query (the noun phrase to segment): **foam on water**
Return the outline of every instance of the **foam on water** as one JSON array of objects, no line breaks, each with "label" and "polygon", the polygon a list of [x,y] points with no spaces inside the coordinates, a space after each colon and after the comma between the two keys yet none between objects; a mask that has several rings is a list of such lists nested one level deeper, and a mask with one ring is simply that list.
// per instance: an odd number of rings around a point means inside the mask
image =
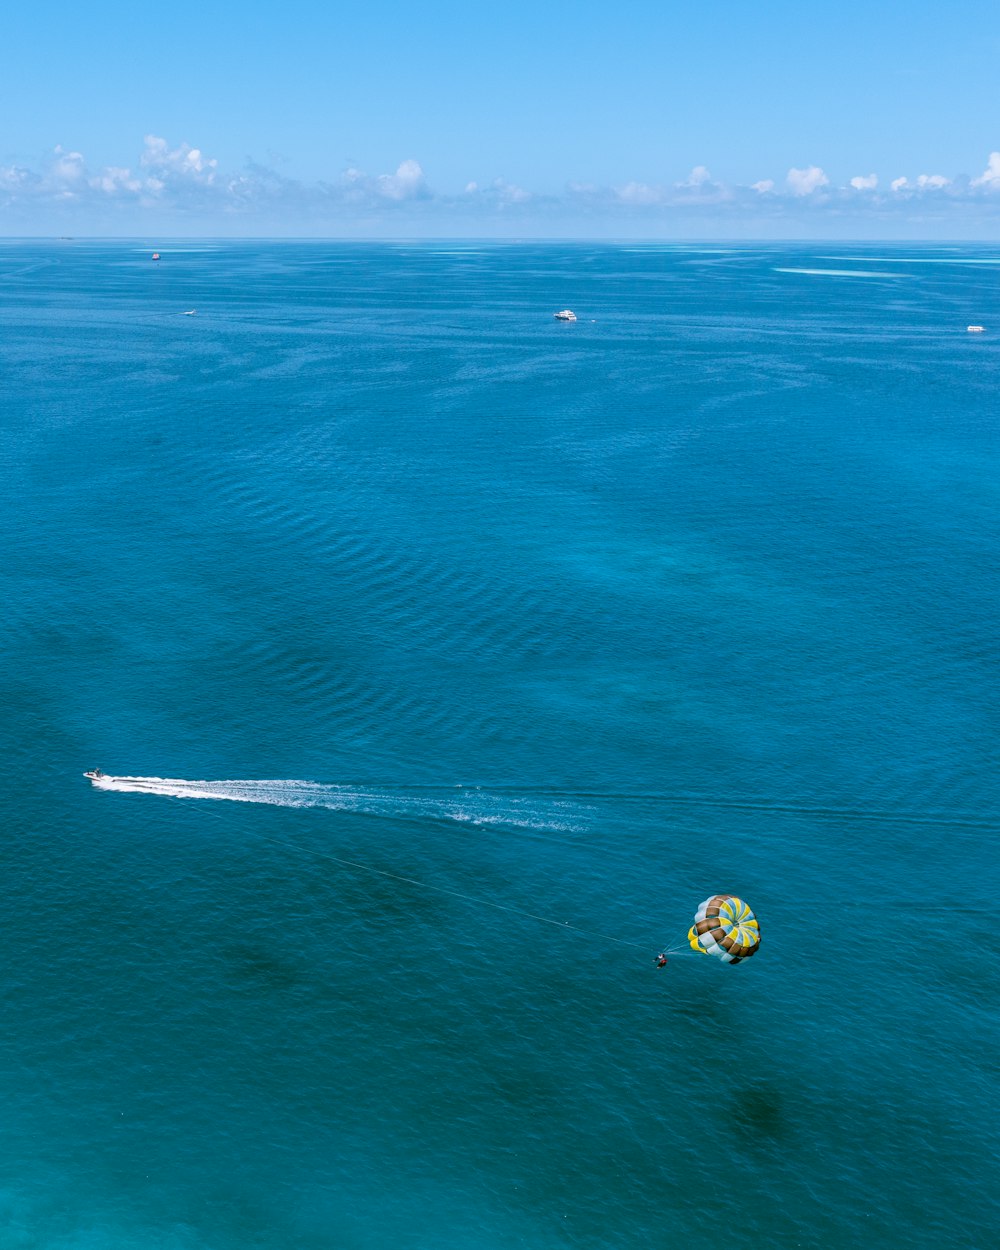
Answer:
[{"label": "foam on water", "polygon": [[827,276],[873,278],[891,278],[896,279],[910,276],[874,271],[865,271],[825,268],[781,267],[775,267],[774,271],[781,273],[790,273],[817,276]]},{"label": "foam on water", "polygon": [[913,256],[869,255],[867,256],[851,256],[833,257],[829,259],[850,260],[859,260],[869,262],[875,261],[881,263],[904,264],[931,264],[977,266],[1000,265],[1000,258],[979,256],[975,257],[925,257]]},{"label": "foam on water", "polygon": [[588,810],[579,804],[495,794],[477,787],[453,786],[448,797],[399,788],[326,784],[294,779],[250,780],[195,780],[149,776],[108,775],[89,779],[96,788],[107,791],[149,794],[179,799],[202,799],[272,805],[296,808],[320,808],[378,816],[440,819],[480,825],[496,825],[542,831],[580,832]]}]

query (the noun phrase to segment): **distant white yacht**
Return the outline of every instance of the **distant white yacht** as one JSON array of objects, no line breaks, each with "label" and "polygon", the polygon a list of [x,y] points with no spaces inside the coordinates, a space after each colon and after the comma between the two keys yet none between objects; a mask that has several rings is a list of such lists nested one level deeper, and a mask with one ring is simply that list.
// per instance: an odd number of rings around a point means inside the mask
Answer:
[{"label": "distant white yacht", "polygon": [[983,333],[985,328],[984,326],[980,325],[968,325],[967,328],[967,332],[972,333]]},{"label": "distant white yacht", "polygon": [[568,309],[564,309],[555,313],[554,315],[555,319],[566,321],[577,321],[576,313]]}]

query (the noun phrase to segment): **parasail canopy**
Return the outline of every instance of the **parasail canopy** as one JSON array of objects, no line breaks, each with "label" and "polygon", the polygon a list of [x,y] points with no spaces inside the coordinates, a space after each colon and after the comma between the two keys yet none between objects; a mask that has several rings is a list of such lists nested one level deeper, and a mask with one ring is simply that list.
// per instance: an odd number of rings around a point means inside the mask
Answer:
[{"label": "parasail canopy", "polygon": [[719,958],[728,963],[735,964],[755,954],[760,944],[760,928],[754,913],[742,899],[728,894],[716,894],[702,903],[695,916],[695,922],[688,934],[689,943],[693,949]]}]

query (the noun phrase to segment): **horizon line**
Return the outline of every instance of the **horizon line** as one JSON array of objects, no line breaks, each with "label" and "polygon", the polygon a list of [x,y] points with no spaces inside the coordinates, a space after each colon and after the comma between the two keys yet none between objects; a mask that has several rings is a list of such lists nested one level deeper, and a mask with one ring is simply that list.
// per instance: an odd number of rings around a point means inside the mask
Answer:
[{"label": "horizon line", "polygon": [[698,244],[738,246],[768,244],[773,246],[822,244],[833,246],[893,246],[897,247],[1000,246],[1000,238],[925,238],[817,236],[778,238],[770,236],[717,237],[711,236],[626,236],[550,235],[404,235],[394,236],[372,235],[231,235],[206,233],[192,234],[48,234],[28,235],[0,233],[0,242],[136,242],[159,238],[167,241],[238,242],[281,242],[294,243],[319,242],[396,244],[401,243],[524,244],[545,243],[685,245]]}]

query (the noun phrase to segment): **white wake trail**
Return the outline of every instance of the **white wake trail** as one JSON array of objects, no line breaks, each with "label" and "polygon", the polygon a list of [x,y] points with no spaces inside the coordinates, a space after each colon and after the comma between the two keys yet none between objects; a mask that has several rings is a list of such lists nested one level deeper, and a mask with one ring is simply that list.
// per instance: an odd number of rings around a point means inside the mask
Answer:
[{"label": "white wake trail", "polygon": [[107,791],[151,794],[180,799],[206,799],[305,808],[311,807],[389,817],[394,816],[426,817],[480,825],[502,825],[542,831],[581,832],[589,809],[575,803],[500,795],[474,787],[457,786],[445,796],[444,787],[436,794],[402,788],[332,785],[300,780],[192,780],[176,778],[104,775],[89,778],[96,788]]}]

